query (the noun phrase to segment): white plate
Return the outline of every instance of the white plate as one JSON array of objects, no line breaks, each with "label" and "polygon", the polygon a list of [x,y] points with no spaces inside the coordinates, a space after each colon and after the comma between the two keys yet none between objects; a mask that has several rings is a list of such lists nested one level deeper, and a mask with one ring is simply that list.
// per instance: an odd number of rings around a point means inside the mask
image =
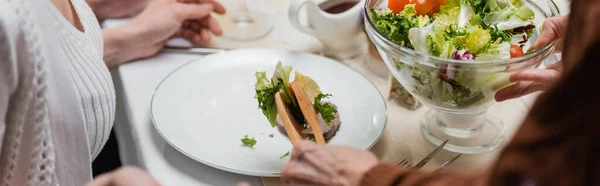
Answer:
[{"label": "white plate", "polygon": [[[152,119],[157,130],[167,142],[184,154],[195,160],[210,166],[223,170],[246,175],[273,177],[279,176],[280,170],[290,158],[279,158],[293,148],[287,137],[276,128],[272,128],[266,118],[258,107],[257,100],[253,98],[255,94],[255,71],[265,71],[271,77],[277,62],[281,60],[284,65],[292,65],[293,69],[291,80],[293,80],[293,72],[298,71],[312,78],[320,85],[322,92],[333,94],[331,101],[337,105],[342,123],[338,132],[329,142],[329,144],[339,144],[361,149],[368,149],[379,139],[386,124],[387,116],[385,101],[374,85],[359,73],[333,60],[316,55],[269,49],[246,49],[231,51],[210,55],[182,66],[167,76],[159,85],[152,98],[151,109]],[[245,135],[256,138],[257,142],[254,148],[244,147],[240,140]],[[274,134],[273,138],[268,136]]]}]

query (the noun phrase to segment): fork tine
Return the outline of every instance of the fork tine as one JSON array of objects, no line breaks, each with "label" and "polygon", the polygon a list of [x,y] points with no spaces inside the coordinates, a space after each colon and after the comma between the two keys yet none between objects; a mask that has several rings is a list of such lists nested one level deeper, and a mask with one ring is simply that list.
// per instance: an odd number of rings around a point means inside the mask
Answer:
[{"label": "fork tine", "polygon": [[407,162],[407,159],[403,159],[402,161],[397,164],[397,166],[401,166],[403,164]]},{"label": "fork tine", "polygon": [[418,169],[422,167],[427,163],[442,150],[445,145],[447,144],[448,140],[446,140],[441,144],[429,154],[419,162],[413,167]]},{"label": "fork tine", "polygon": [[457,155],[451,159],[447,161],[440,167],[434,172],[436,172],[440,171],[446,168],[461,156],[463,155],[461,154],[459,154]]}]

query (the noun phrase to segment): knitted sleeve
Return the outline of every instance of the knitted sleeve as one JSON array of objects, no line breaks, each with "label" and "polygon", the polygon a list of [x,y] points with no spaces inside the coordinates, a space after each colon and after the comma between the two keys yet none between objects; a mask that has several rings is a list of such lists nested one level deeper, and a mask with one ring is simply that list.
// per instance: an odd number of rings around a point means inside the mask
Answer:
[{"label": "knitted sleeve", "polygon": [[14,23],[15,19],[11,19],[11,17],[16,15],[11,14],[12,11],[4,11],[3,9],[10,7],[6,2],[0,0],[0,155],[2,152],[2,146],[6,128],[6,115],[8,111],[10,98],[13,92],[15,91],[18,80],[17,66],[15,56],[13,54],[15,42],[12,38],[16,38],[16,32],[14,26],[17,23]]},{"label": "knitted sleeve", "polygon": [[16,0],[0,0],[0,185],[6,186],[23,185],[56,185],[56,171],[54,159],[53,145],[50,141],[48,133],[49,123],[46,96],[46,84],[43,52],[40,49],[40,37],[37,33],[38,29],[30,9],[24,8],[29,6],[30,1]]}]

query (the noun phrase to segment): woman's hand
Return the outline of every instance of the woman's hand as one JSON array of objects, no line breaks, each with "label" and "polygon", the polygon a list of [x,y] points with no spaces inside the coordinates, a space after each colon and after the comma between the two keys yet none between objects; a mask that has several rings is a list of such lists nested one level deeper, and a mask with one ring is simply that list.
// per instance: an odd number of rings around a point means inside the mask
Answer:
[{"label": "woman's hand", "polygon": [[[514,84],[499,91],[495,94],[495,99],[499,102],[520,97],[539,91],[545,90],[560,78],[562,71],[562,63],[560,61],[550,65],[545,69],[540,69],[534,68],[521,71],[511,75],[508,80]],[[561,17],[554,17],[546,19],[542,27],[542,32],[539,38],[531,47],[535,49],[539,48],[550,42],[556,41],[555,46],[556,47],[555,52],[562,52],[564,36],[566,34],[568,18],[566,15]]]},{"label": "woman's hand", "polygon": [[379,162],[372,152],[361,150],[357,150],[341,146],[322,146],[310,141],[302,141],[295,146],[291,156],[290,161],[282,170],[281,178],[285,185],[359,185],[366,172],[367,172]]},{"label": "woman's hand", "polygon": [[532,46],[533,49],[537,49],[552,41],[556,41],[555,46],[555,52],[562,52],[563,47],[564,43],[564,36],[566,35],[568,19],[568,16],[562,16],[558,17],[552,17],[545,20],[542,26],[541,34],[534,44]]},{"label": "woman's hand", "polygon": [[536,68],[524,70],[511,75],[509,78],[509,82],[516,82],[516,83],[497,92],[494,98],[499,102],[520,97],[539,91],[545,90],[548,88],[560,78],[562,70],[562,62],[557,62],[550,65],[545,69],[538,69]]},{"label": "woman's hand", "polygon": [[214,0],[199,0],[182,2],[177,0],[153,0],[143,11],[129,22],[122,26],[103,30],[103,34],[105,39],[105,52],[104,59],[109,67],[115,67],[122,63],[136,59],[148,57],[158,52],[171,37],[176,36],[181,36],[196,44],[199,44],[210,40],[210,34],[221,35],[222,31],[215,19],[209,15],[213,12],[224,14],[225,10],[223,6]]},{"label": "woman's hand", "polygon": [[93,181],[87,184],[87,186],[130,186],[134,185],[139,186],[160,186],[161,184],[159,183],[144,171],[138,168],[134,167],[123,167],[114,171],[97,176]]}]

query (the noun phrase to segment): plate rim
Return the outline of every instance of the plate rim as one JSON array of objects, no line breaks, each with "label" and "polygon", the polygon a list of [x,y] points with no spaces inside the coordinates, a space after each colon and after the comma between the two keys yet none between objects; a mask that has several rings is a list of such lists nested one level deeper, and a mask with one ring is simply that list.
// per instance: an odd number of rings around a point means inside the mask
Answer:
[{"label": "plate rim", "polygon": [[359,149],[362,150],[370,150],[381,138],[387,126],[389,113],[386,100],[375,84],[363,74],[352,68],[343,64],[340,61],[311,53],[267,48],[252,48],[250,49],[235,49],[204,55],[203,57],[189,61],[172,70],[166,75],[165,75],[154,89],[152,95],[150,102],[150,117],[155,130],[163,139],[166,143],[184,155],[193,160],[216,169],[228,172],[242,175],[262,177],[280,177],[281,172],[268,172],[262,173],[246,171],[241,171],[219,165],[206,161],[205,161],[190,154],[181,149],[167,138],[160,130],[154,117],[154,101],[156,97],[156,93],[164,82],[175,73],[187,66],[191,64],[207,58],[219,55],[223,55],[234,52],[255,51],[270,51],[306,55],[323,58],[328,61],[349,69],[363,78],[368,81],[371,86],[376,90],[379,97],[383,103],[384,109],[384,117],[383,126],[379,132],[378,130],[378,137],[365,149]]}]

